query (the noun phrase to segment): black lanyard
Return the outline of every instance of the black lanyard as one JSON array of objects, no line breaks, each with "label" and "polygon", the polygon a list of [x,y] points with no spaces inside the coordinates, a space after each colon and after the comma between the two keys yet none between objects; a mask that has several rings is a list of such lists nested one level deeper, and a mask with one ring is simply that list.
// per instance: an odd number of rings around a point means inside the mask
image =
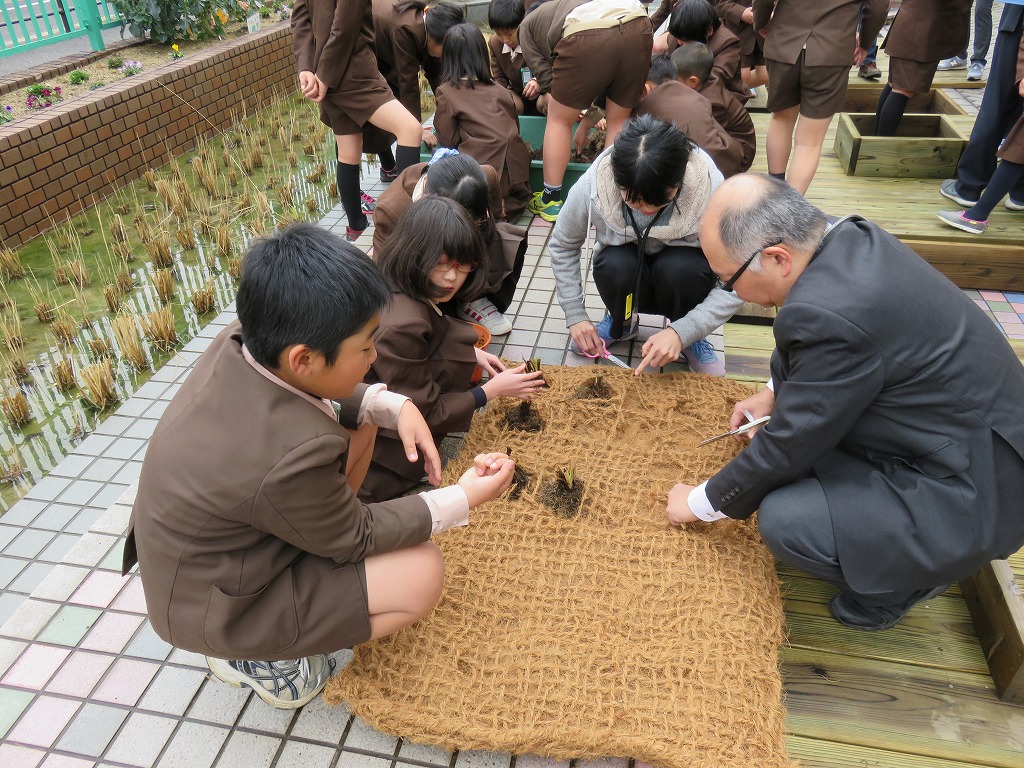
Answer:
[{"label": "black lanyard", "polygon": [[624,322],[628,322],[632,316],[635,301],[638,294],[642,275],[643,264],[646,253],[646,243],[651,230],[666,208],[674,206],[681,191],[681,185],[671,202],[657,211],[645,229],[641,232],[634,216],[633,211],[623,199],[622,204],[631,225],[638,238],[638,256],[636,270],[632,284],[632,290],[627,296],[625,301]]}]

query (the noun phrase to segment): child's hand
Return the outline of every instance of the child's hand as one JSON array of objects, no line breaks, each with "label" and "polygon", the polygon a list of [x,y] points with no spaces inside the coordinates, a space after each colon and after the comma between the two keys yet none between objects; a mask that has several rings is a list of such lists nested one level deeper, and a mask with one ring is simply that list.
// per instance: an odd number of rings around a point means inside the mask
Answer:
[{"label": "child's hand", "polygon": [[573,136],[573,142],[576,153],[581,153],[588,139],[592,124],[587,118],[582,116]]},{"label": "child's hand", "polygon": [[516,368],[504,370],[493,377],[488,381],[482,387],[489,400],[495,397],[504,396],[516,397],[525,400],[531,400],[533,395],[544,386],[541,370],[525,374],[526,364],[524,363]]},{"label": "child's hand", "polygon": [[430,147],[436,147],[438,143],[438,140],[432,128],[430,127],[425,127],[422,129],[421,138],[423,143]]},{"label": "child's hand", "polygon": [[490,377],[494,377],[499,373],[505,371],[506,367],[498,357],[481,349],[477,348],[475,350],[477,363]]},{"label": "child's hand", "polygon": [[536,78],[534,78],[524,85],[523,92],[523,97],[526,99],[533,99],[540,95],[540,87]]},{"label": "child's hand", "polygon": [[442,466],[440,458],[432,437],[430,430],[418,409],[411,401],[407,401],[401,408],[398,419],[397,430],[409,462],[415,462],[418,457],[416,449],[417,445],[422,450],[425,468],[427,472],[429,481],[433,486],[439,486]]},{"label": "child's hand", "polygon": [[302,95],[317,103],[321,102],[325,96],[327,91],[327,85],[311,71],[306,70],[299,73],[299,81]]},{"label": "child's hand", "polygon": [[503,453],[478,454],[474,460],[474,466],[463,474],[458,482],[465,492],[471,509],[498,496],[506,490],[511,483],[515,466],[515,462]]}]

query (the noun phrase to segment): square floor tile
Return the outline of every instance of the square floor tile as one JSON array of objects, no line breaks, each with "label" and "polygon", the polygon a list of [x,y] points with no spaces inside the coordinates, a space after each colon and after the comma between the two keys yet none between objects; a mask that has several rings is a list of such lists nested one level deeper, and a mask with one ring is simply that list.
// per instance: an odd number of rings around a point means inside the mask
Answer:
[{"label": "square floor tile", "polygon": [[103,487],[102,483],[95,481],[76,479],[58,496],[56,500],[62,503],[71,504],[86,505]]},{"label": "square floor tile", "polygon": [[37,499],[47,501],[55,501],[57,498],[73,481],[68,478],[62,478],[50,475],[45,477],[37,483],[27,492],[26,497],[30,499]]},{"label": "square floor tile", "polygon": [[[277,709],[268,705],[257,696],[252,696],[235,727],[249,729],[277,735],[284,735],[298,711]],[[313,705],[312,701],[302,709]],[[313,701],[322,700],[320,696]]]},{"label": "square floor tile", "polygon": [[74,478],[80,477],[82,473],[89,465],[93,461],[93,457],[83,454],[73,454],[67,456],[52,470],[50,474],[60,476]]},{"label": "square floor tile", "polygon": [[153,629],[150,623],[146,621],[124,652],[125,655],[139,657],[164,662],[173,650],[172,646],[159,637]]},{"label": "square floor tile", "polygon": [[87,566],[96,566],[118,541],[117,537],[109,535],[90,533],[86,533],[65,557],[65,563]]},{"label": "square floor tile", "polygon": [[379,754],[393,755],[397,744],[396,738],[380,732],[359,718],[354,718],[351,724],[343,746],[347,749],[359,749]]},{"label": "square floor tile", "polygon": [[340,744],[350,717],[349,708],[343,703],[338,706],[330,706],[325,703],[322,697],[318,697],[302,708],[291,732],[292,736],[335,745]]},{"label": "square floor tile", "polygon": [[[95,768],[96,764],[93,760],[88,760],[76,757],[51,753],[40,766],[40,768]],[[111,768],[106,764],[101,764],[101,768]]]},{"label": "square floor tile", "polygon": [[392,761],[385,758],[344,751],[342,751],[337,764],[337,768],[390,768]]},{"label": "square floor tile", "polygon": [[331,768],[337,751],[335,748],[296,741],[287,741],[277,761],[275,768]]},{"label": "square floor tile", "polygon": [[200,723],[184,722],[172,738],[156,768],[211,768],[230,730],[226,728]]},{"label": "square floor tile", "polygon": [[81,702],[49,696],[40,696],[26,711],[19,722],[11,729],[8,738],[13,741],[46,748],[51,747],[80,708]]},{"label": "square floor tile", "polygon": [[36,768],[47,754],[44,751],[27,747],[11,744],[0,744],[0,765],[7,766],[15,766],[18,768]]},{"label": "square floor tile", "polygon": [[7,592],[0,592],[0,626],[2,626],[15,612],[26,599],[24,595]]},{"label": "square floor tile", "polygon": [[567,760],[558,760],[531,754],[521,755],[516,757],[516,764],[517,768],[569,768],[571,762]]},{"label": "square floor tile", "polygon": [[127,645],[143,620],[141,616],[123,614],[105,613],[95,624],[90,632],[80,644],[83,649],[101,651],[113,653],[120,653]]},{"label": "square floor tile", "polygon": [[137,708],[181,717],[189,707],[207,676],[198,670],[164,666],[158,673],[139,703]]},{"label": "square floor tile", "polygon": [[103,458],[126,459],[131,459],[145,443],[145,441],[137,438],[118,438],[103,451]]},{"label": "square floor tile", "polygon": [[99,434],[94,433],[85,439],[82,443],[77,446],[75,453],[93,456],[99,456],[110,445],[114,438],[112,436]]},{"label": "square floor tile", "polygon": [[85,635],[98,620],[103,613],[98,609],[79,606],[61,606],[56,616],[39,636],[39,641],[73,647],[77,645]]},{"label": "square floor tile", "polygon": [[[147,614],[147,609],[142,582],[139,576],[133,574],[109,607],[119,610],[142,614]],[[114,573],[120,578],[119,574]]]},{"label": "square floor tile", "polygon": [[115,474],[123,468],[124,462],[120,460],[108,458],[98,458],[80,475],[83,479],[101,482],[109,481]]},{"label": "square floor tile", "polygon": [[47,547],[38,555],[37,559],[44,561],[55,563],[60,563],[79,540],[80,536],[76,534],[66,533],[59,533],[53,539]]},{"label": "square floor tile", "polygon": [[0,556],[0,589],[5,589],[31,564],[29,560]]},{"label": "square floor tile", "polygon": [[404,739],[399,750],[398,759],[413,760],[429,763],[447,768],[450,764],[451,760],[451,753],[435,746],[419,744]]},{"label": "square floor tile", "polygon": [[105,756],[108,760],[146,768],[153,766],[178,723],[177,719],[135,712],[131,715],[112,743]]},{"label": "square floor tile", "polygon": [[8,639],[0,637],[0,676],[7,672],[24,650],[28,647],[28,643],[23,641]]},{"label": "square floor tile", "polygon": [[16,689],[0,687],[0,738],[3,738],[11,727],[19,718],[35,697],[33,692]]},{"label": "square floor tile", "polygon": [[[120,499],[129,484],[128,482],[120,482],[115,480],[108,483],[94,496],[90,503],[91,507],[98,507],[105,510]],[[146,448],[145,442],[137,451],[134,458],[140,462]]]},{"label": "square floor tile", "polygon": [[188,718],[229,726],[234,724],[237,720],[239,715],[252,693],[249,688],[235,688],[211,677],[202,688],[188,712]]},{"label": "square floor tile", "polygon": [[45,684],[61,665],[70,653],[68,649],[56,648],[40,645],[30,645],[0,681],[5,685],[41,690]]},{"label": "square floor tile", "polygon": [[82,510],[65,526],[64,530],[69,533],[86,534],[97,519],[102,515],[105,510],[101,508],[95,508],[89,507]]},{"label": "square floor tile", "polygon": [[129,577],[123,577],[119,573],[107,571],[93,571],[71,597],[68,602],[101,608],[107,608],[122,589],[126,587],[129,581]]},{"label": "square floor tile", "polygon": [[76,651],[71,654],[57,673],[51,679],[46,687],[47,692],[56,693],[83,698],[87,698],[113,662],[115,657],[108,655]]},{"label": "square floor tile", "polygon": [[[6,547],[15,537],[21,533],[22,528],[18,526],[4,524],[0,524],[0,550]],[[2,521],[4,517],[0,517],[0,521]]]},{"label": "square floor tile", "polygon": [[456,763],[456,768],[509,768],[511,761],[511,755],[504,753],[481,751],[460,751]]},{"label": "square floor tile", "polygon": [[123,563],[123,538],[115,546],[110,549],[97,565],[97,568],[109,571],[113,571],[117,576],[121,575]]},{"label": "square floor tile", "polygon": [[83,567],[60,564],[53,567],[40,584],[32,593],[34,597],[65,602],[90,573],[89,569]]},{"label": "square floor tile", "polygon": [[254,734],[238,731],[233,731],[228,738],[221,755],[216,764],[217,768],[269,768],[273,762],[281,745],[281,739],[265,735]]},{"label": "square floor tile", "polygon": [[54,603],[30,599],[23,601],[11,617],[4,623],[1,631],[5,636],[27,640],[32,640],[46,625],[57,611],[60,606]]},{"label": "square floor tile", "polygon": [[147,687],[160,668],[159,664],[133,659],[119,659],[114,664],[92,695],[90,699],[129,706],[134,706],[139,700]]},{"label": "square floor tile", "polygon": [[51,542],[55,535],[53,531],[39,529],[27,528],[4,549],[5,555],[31,559],[37,555]]},{"label": "square floor tile", "polygon": [[94,757],[101,755],[130,712],[123,709],[87,702],[82,707],[57,744],[58,749],[76,754]]},{"label": "square floor tile", "polygon": [[2,514],[2,520],[5,525],[24,527],[31,525],[34,520],[46,506],[46,502],[30,499],[22,499],[17,502],[7,511]]}]

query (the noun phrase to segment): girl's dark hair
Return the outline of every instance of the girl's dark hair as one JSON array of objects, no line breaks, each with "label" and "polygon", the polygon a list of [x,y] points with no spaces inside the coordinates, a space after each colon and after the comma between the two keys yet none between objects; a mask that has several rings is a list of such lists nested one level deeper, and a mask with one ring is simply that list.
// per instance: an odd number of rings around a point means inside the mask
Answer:
[{"label": "girl's dark hair", "polygon": [[477,223],[485,242],[489,242],[492,236],[494,218],[489,205],[489,190],[487,180],[482,168],[476,160],[465,153],[442,158],[429,167],[425,187],[426,194],[446,198],[457,201],[467,212],[472,220]]},{"label": "girl's dark hair", "polygon": [[322,355],[329,366],[335,363],[341,344],[369,322],[390,300],[390,292],[381,271],[363,252],[338,236],[309,223],[298,223],[253,242],[245,256],[237,297],[237,313],[241,322],[243,342],[256,361],[265,367],[278,369],[280,354],[289,346],[302,343]]},{"label": "girl's dark hair", "polygon": [[460,88],[464,85],[472,89],[477,81],[487,85],[494,83],[491,74],[487,45],[482,33],[474,24],[462,23],[454,26],[445,34],[441,59],[442,63],[441,83],[449,83],[452,87]]},{"label": "girl's dark hair", "polygon": [[441,197],[427,196],[413,203],[402,216],[379,256],[379,265],[392,290],[420,300],[439,298],[444,292],[431,282],[431,272],[444,255],[452,262],[475,266],[454,298],[460,301],[470,301],[480,296],[485,286],[489,264],[487,252],[483,239],[464,208],[453,200]]},{"label": "girl's dark hair", "polygon": [[525,10],[522,0],[491,0],[488,10],[488,25],[494,30],[510,30],[517,29],[525,17]]},{"label": "girl's dark hair", "polygon": [[446,34],[453,26],[465,22],[465,14],[464,7],[451,2],[443,2],[430,6],[424,13],[424,23],[427,36],[437,43],[443,43]]},{"label": "girl's dark hair", "polygon": [[642,115],[627,122],[613,146],[611,157],[614,183],[624,191],[626,200],[630,202],[642,201],[653,206],[663,206],[671,202],[673,190],[681,187],[690,153],[690,143],[685,134],[673,125],[661,121],[649,115]]},{"label": "girl's dark hair", "polygon": [[721,22],[712,5],[706,0],[679,0],[671,12],[668,30],[669,34],[678,39],[706,43],[708,38],[708,28],[717,29]]}]

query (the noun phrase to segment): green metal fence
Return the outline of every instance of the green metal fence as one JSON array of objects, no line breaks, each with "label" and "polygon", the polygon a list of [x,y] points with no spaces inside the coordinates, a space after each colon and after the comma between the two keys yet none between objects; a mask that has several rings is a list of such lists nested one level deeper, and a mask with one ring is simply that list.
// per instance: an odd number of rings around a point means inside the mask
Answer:
[{"label": "green metal fence", "polygon": [[87,35],[94,51],[104,50],[101,30],[121,26],[122,20],[108,0],[0,0],[0,57],[64,40]]}]

